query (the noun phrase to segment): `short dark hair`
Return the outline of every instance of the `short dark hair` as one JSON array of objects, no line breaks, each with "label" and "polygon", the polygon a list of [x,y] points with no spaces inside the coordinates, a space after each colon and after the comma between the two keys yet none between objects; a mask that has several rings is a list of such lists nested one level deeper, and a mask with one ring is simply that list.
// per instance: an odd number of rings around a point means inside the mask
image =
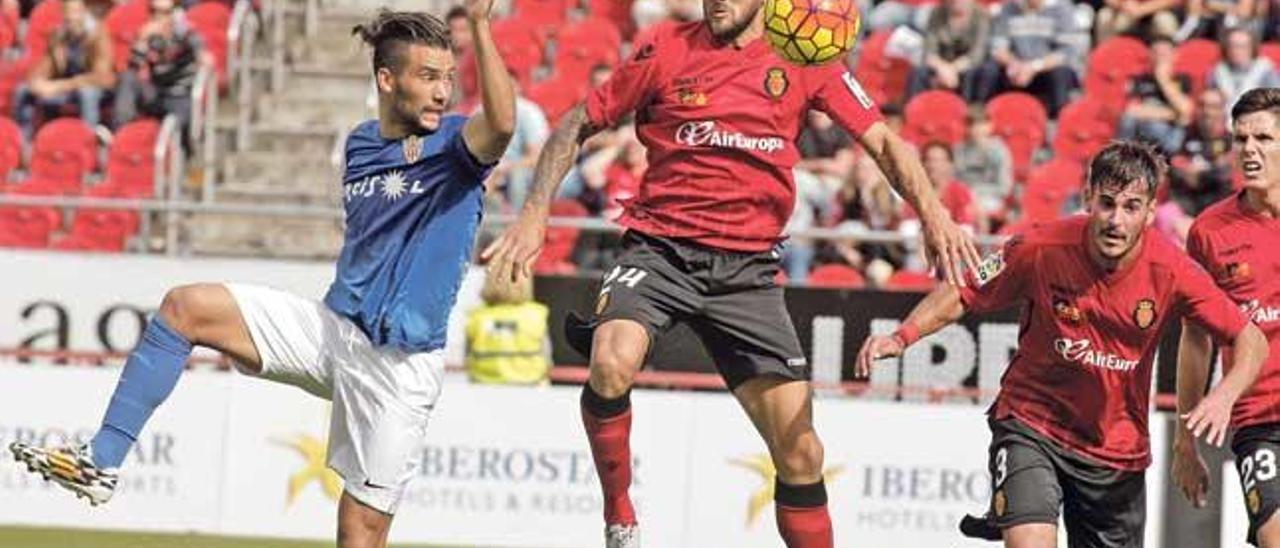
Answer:
[{"label": "short dark hair", "polygon": [[1251,113],[1263,111],[1270,111],[1280,119],[1280,88],[1255,88],[1244,93],[1231,109],[1231,116],[1233,121]]},{"label": "short dark hair", "polygon": [[952,147],[944,142],[936,140],[932,140],[925,143],[920,149],[920,155],[922,159],[931,149],[942,149],[946,154],[948,160],[954,162],[954,157]]},{"label": "short dark hair", "polygon": [[460,5],[455,5],[446,12],[445,21],[450,22],[456,19],[468,17],[466,8]]},{"label": "short dark hair", "polygon": [[403,49],[410,44],[423,45],[452,51],[452,43],[447,25],[438,18],[428,13],[416,12],[392,11],[384,8],[380,10],[374,20],[353,27],[352,34],[360,37],[362,41],[374,48],[373,61],[374,72],[384,67],[398,72],[404,63]]},{"label": "short dark hair", "polygon": [[1154,199],[1158,187],[1164,176],[1166,164],[1163,158],[1152,145],[1139,141],[1119,140],[1110,143],[1094,156],[1090,163],[1087,184],[1091,192],[1106,188],[1124,189],[1136,183],[1142,184],[1145,194]]},{"label": "short dark hair", "polygon": [[1251,56],[1256,57],[1259,55],[1260,47],[1258,40],[1248,28],[1239,26],[1232,26],[1221,31],[1219,43],[1220,53],[1221,57],[1225,58],[1228,52],[1231,36],[1238,33],[1242,33],[1250,39],[1251,47]]}]

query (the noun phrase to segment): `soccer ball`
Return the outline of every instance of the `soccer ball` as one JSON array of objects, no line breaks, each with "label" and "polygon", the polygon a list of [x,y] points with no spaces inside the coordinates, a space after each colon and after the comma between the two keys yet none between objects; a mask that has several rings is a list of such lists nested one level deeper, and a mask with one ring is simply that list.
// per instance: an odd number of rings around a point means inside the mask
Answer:
[{"label": "soccer ball", "polygon": [[764,0],[764,14],[767,40],[779,56],[794,64],[804,66],[824,64],[842,57],[854,46],[858,35],[860,16],[853,0]]}]

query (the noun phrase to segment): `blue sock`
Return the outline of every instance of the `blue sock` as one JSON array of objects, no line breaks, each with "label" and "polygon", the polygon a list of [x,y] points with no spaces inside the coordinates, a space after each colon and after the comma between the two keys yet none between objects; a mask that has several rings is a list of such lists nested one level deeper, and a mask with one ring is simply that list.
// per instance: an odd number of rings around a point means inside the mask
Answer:
[{"label": "blue sock", "polygon": [[102,426],[91,441],[94,464],[101,468],[115,468],[120,466],[152,413],[172,392],[191,352],[192,345],[186,338],[172,329],[157,315],[149,322],[138,344],[128,358],[105,415]]}]

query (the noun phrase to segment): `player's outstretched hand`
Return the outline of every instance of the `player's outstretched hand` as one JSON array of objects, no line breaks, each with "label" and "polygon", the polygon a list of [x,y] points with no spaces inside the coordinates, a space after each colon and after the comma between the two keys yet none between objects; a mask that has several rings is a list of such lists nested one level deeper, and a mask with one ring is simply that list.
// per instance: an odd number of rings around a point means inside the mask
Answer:
[{"label": "player's outstretched hand", "polygon": [[870,336],[864,343],[857,357],[855,369],[855,376],[859,378],[865,378],[869,376],[872,364],[875,360],[898,356],[904,351],[904,346],[897,336]]},{"label": "player's outstretched hand", "polygon": [[1223,396],[1219,391],[1213,390],[1190,412],[1181,416],[1194,438],[1199,438],[1203,435],[1206,442],[1220,448],[1225,440],[1234,400]]},{"label": "player's outstretched hand", "polygon": [[965,285],[965,263],[971,268],[976,268],[981,262],[981,258],[971,237],[955,223],[943,209],[937,208],[930,218],[923,219],[923,233],[927,259],[932,266],[939,268],[944,272],[947,282],[960,288]]},{"label": "player's outstretched hand", "polygon": [[465,6],[468,17],[472,20],[489,20],[494,0],[466,0]]},{"label": "player's outstretched hand", "polygon": [[1206,506],[1207,501],[1206,497],[1209,487],[1208,469],[1197,448],[1195,439],[1180,433],[1174,444],[1171,472],[1175,484],[1191,504],[1198,509]]},{"label": "player's outstretched hand", "polygon": [[521,214],[515,223],[507,227],[503,234],[488,246],[481,254],[481,260],[488,263],[488,276],[502,276],[513,283],[521,281],[524,276],[532,277],[533,267],[544,241],[546,229],[546,218],[533,214]]}]

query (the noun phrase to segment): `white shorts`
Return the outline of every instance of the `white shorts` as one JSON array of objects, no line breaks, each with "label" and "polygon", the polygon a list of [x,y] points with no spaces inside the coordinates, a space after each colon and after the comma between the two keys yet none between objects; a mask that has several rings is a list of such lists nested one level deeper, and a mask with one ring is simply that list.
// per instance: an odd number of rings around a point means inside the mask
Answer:
[{"label": "white shorts", "polygon": [[443,371],[443,351],[411,354],[391,347],[375,347],[355,324],[320,303],[267,287],[237,284],[225,284],[238,304],[262,363],[261,377],[301,388],[309,393],[332,401],[327,464],[345,479],[345,490],[358,501],[392,515],[415,472],[425,444],[425,431],[432,408],[440,395]]}]

